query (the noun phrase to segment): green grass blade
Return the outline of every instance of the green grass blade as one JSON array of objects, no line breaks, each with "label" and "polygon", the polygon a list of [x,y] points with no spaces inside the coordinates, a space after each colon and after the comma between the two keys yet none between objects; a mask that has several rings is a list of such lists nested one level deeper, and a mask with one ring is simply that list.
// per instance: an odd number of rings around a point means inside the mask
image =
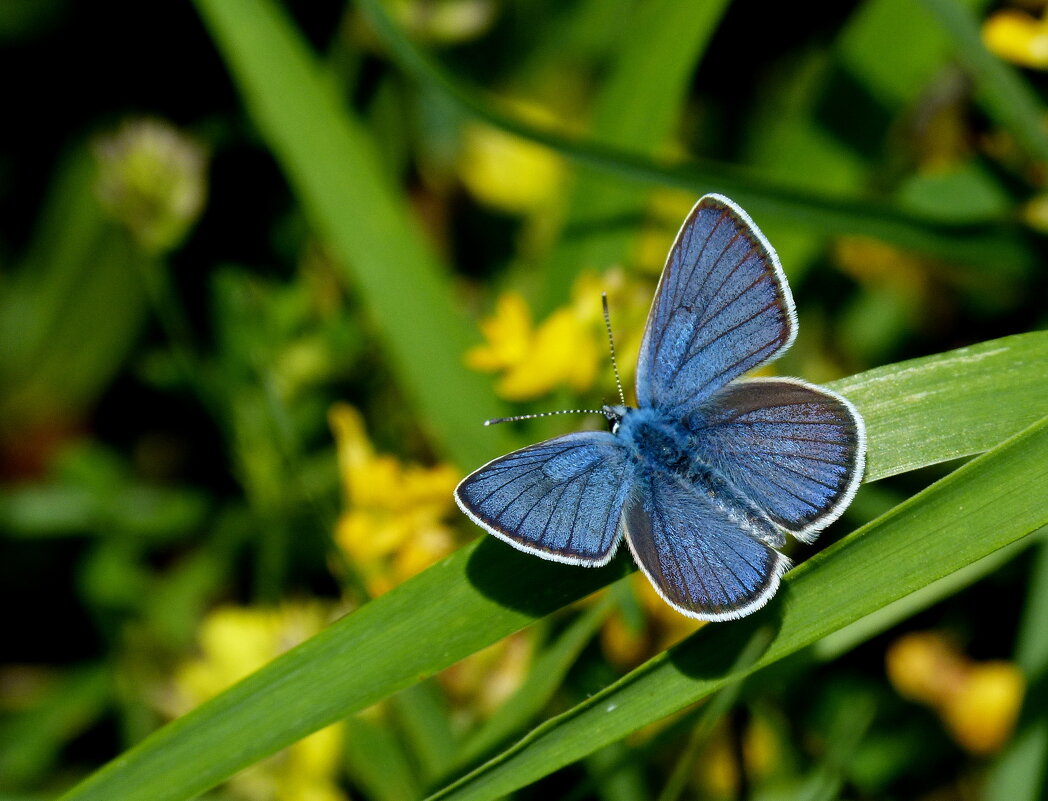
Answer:
[{"label": "green grass blade", "polygon": [[[76,787],[65,797],[70,800],[172,801],[190,798],[240,769],[322,727],[406,687],[614,580],[629,568],[624,558],[601,570],[583,570],[536,559],[487,538],[465,548],[353,613],[184,717],[174,721]],[[1039,332],[1002,339],[869,373],[869,387],[861,375],[833,385],[840,390],[845,385],[879,439],[870,439],[871,463],[885,474],[895,472],[897,462],[913,465],[914,440],[926,465],[949,460],[986,447],[985,439],[997,431],[1002,439],[1048,412],[1048,394],[1023,391],[1036,367],[1048,361],[1048,333]],[[972,384],[983,380],[996,386],[998,402],[992,411],[993,426],[984,424],[985,409],[979,402],[945,404],[942,394],[927,391],[943,379],[936,366],[947,362],[956,396],[966,397]],[[900,410],[891,398],[904,398],[913,422],[910,428],[891,424]],[[850,539],[853,545],[863,549],[866,539]],[[1014,363],[1026,363],[1027,371],[1013,370]],[[792,575],[808,575],[804,565]],[[797,578],[789,586],[808,586]],[[713,630],[736,630],[735,624]],[[971,545],[956,552],[968,555]]]},{"label": "green grass blade", "polygon": [[[873,481],[940,461],[933,455],[948,451],[960,457],[983,452],[1048,412],[1044,366],[1047,355],[1048,331],[1008,337],[934,356],[882,367],[831,383],[831,387],[851,399],[862,411],[867,424],[867,435],[871,444],[866,471],[866,481]],[[1029,413],[1021,419],[1000,420],[998,415],[1001,404],[1000,380],[1005,382],[1016,395],[1008,399]],[[944,421],[933,442],[928,440],[929,415]],[[967,419],[963,432],[945,422],[954,419],[961,414]],[[962,384],[957,381],[962,372],[966,377]]]},{"label": "green grass blade", "polygon": [[197,6],[232,75],[253,120],[285,174],[315,230],[329,246],[347,280],[357,288],[386,347],[401,384],[445,451],[466,466],[511,446],[510,432],[482,428],[482,420],[499,414],[489,379],[465,368],[462,356],[474,336],[464,316],[459,316],[446,271],[424,239],[389,176],[382,172],[373,137],[336,97],[299,34],[272,2],[265,0],[198,0]]},{"label": "green grass blade", "polygon": [[[896,600],[1015,541],[1048,524],[1048,497],[1028,488],[1048,485],[1048,416],[788,573],[779,593],[766,610],[732,626],[708,626],[573,709],[545,723],[513,747],[433,798],[462,800],[496,799],[713,693],[730,682],[773,663]],[[730,660],[755,632],[765,628],[775,633],[770,647],[752,668],[733,673]]]},{"label": "green grass blade", "polygon": [[[617,56],[613,70],[596,98],[591,133],[596,140],[640,153],[653,153],[666,144],[675,129],[693,73],[730,0],[695,3],[691,0],[658,0],[639,15]],[[629,247],[639,228],[628,221],[640,218],[646,210],[648,199],[631,184],[608,181],[607,176],[586,171],[576,176],[563,229],[578,232],[564,238],[543,266],[538,284],[543,290],[547,308],[565,302],[576,274],[587,268],[601,270],[624,261],[629,255]],[[607,226],[608,220],[625,220],[625,224]]]},{"label": "green grass blade", "polygon": [[1015,69],[1005,63],[988,51],[982,42],[978,22],[972,13],[954,0],[920,0],[951,38],[953,49],[975,84],[980,102],[988,114],[1006,129],[1010,131],[1029,153],[1040,161],[1048,161],[1048,136],[1044,128],[1045,109],[1036,94]]},{"label": "green grass blade", "polygon": [[981,223],[947,224],[940,219],[920,218],[886,202],[847,196],[833,196],[812,192],[777,181],[767,180],[754,171],[723,163],[693,159],[683,163],[667,164],[633,152],[599,142],[574,138],[527,122],[501,110],[483,94],[452,77],[412,43],[382,10],[379,0],[359,0],[361,8],[401,69],[445,94],[468,113],[513,134],[549,147],[576,163],[636,182],[687,189],[698,195],[711,191],[725,192],[757,218],[772,218],[828,234],[862,234],[939,257],[977,266],[992,264],[1013,270],[1033,267],[1035,258],[1014,224],[991,219]]}]

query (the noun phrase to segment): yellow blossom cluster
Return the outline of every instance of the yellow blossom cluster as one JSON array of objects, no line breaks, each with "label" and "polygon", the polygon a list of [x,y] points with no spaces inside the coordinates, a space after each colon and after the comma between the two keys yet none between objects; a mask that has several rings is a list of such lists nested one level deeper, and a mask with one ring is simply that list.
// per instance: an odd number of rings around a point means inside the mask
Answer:
[{"label": "yellow blossom cluster", "polygon": [[945,637],[937,632],[916,632],[901,637],[890,646],[886,655],[887,675],[900,695],[929,706],[936,710],[954,740],[969,752],[977,754],[989,754],[997,751],[1009,740],[1019,712],[1025,688],[1024,676],[1013,663],[1002,661],[978,662],[970,659]]},{"label": "yellow blossom cluster", "polygon": [[329,411],[329,422],[335,436],[339,466],[344,490],[345,508],[336,525],[336,540],[360,573],[370,594],[376,597],[454,551],[456,541],[447,520],[454,509],[452,492],[460,477],[456,468],[446,464],[429,467],[403,464],[393,456],[375,453],[359,412],[347,404],[337,404]]},{"label": "yellow blossom cluster", "polygon": [[[317,602],[288,603],[278,608],[221,607],[208,614],[202,622],[198,634],[198,656],[181,665],[176,672],[171,696],[162,704],[171,715],[181,714],[206,701],[322,629],[333,615],[335,609]],[[227,788],[230,796],[247,801],[347,801],[336,781],[341,762],[342,728],[337,724],[321,730],[241,772],[229,781]]]},{"label": "yellow blossom cluster", "polygon": [[618,321],[616,348],[624,385],[628,387],[640,344],[642,315],[646,312],[649,289],[639,282],[629,279],[621,269],[613,269],[601,276],[585,271],[574,283],[571,303],[557,309],[536,327],[529,307],[523,296],[514,291],[504,292],[497,301],[494,314],[480,323],[486,342],[467,351],[466,362],[472,369],[503,374],[496,385],[498,396],[511,401],[533,400],[562,387],[581,394],[593,387],[603,360],[607,358],[607,338],[600,299],[602,292],[607,292],[611,307]]}]

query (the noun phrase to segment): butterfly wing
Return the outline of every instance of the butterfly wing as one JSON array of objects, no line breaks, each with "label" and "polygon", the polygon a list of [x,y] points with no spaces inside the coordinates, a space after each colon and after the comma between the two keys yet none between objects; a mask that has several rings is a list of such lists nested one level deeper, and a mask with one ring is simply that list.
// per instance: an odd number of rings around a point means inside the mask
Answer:
[{"label": "butterfly wing", "polygon": [[865,459],[865,436],[863,420],[853,405],[839,395],[796,379],[755,379],[736,382],[721,390],[684,420],[693,433],[703,458],[777,524],[807,543],[815,539],[819,531],[837,519],[851,500],[861,480]]},{"label": "butterfly wing", "polygon": [[700,199],[685,221],[671,249],[648,319],[637,368],[636,390],[640,407],[658,407],[672,417],[697,404],[733,379],[778,355],[791,344],[795,335],[795,307],[776,253],[745,212],[727,198],[712,194]]},{"label": "butterfly wing", "polygon": [[465,478],[455,490],[456,501],[468,517],[494,535],[516,548],[554,561],[600,567],[610,561],[619,543],[621,531],[621,513],[629,487],[626,477],[626,456],[623,446],[612,434],[605,432],[578,432],[546,441],[511,453],[488,463]]},{"label": "butterfly wing", "polygon": [[786,557],[764,543],[721,503],[682,478],[663,471],[653,471],[639,479],[624,516],[627,542],[639,566],[662,597],[672,606],[687,616],[713,621],[739,618],[763,606],[776,591],[781,575],[790,566]]}]

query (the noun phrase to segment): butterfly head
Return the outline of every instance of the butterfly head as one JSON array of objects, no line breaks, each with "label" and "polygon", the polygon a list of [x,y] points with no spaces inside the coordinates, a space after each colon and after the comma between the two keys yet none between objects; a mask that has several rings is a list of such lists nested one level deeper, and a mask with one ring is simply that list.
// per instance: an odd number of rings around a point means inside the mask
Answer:
[{"label": "butterfly head", "polygon": [[612,406],[605,404],[600,411],[607,418],[610,428],[612,434],[616,433],[621,422],[630,409],[626,406],[621,404]]}]

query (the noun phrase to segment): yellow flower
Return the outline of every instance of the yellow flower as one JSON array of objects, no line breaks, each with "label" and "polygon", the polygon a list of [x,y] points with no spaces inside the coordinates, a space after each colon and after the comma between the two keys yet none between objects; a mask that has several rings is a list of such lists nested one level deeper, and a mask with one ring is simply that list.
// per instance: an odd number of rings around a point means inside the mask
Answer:
[{"label": "yellow flower", "polygon": [[[483,203],[513,214],[528,214],[550,204],[557,196],[563,180],[564,162],[550,149],[482,123],[471,123],[465,127],[459,165],[461,178],[468,190]],[[549,112],[533,104],[515,103],[512,109],[514,113],[536,123],[551,124],[556,118]]]},{"label": "yellow flower", "polygon": [[480,328],[488,344],[471,348],[466,357],[468,366],[476,370],[491,371],[509,368],[519,363],[526,357],[531,346],[533,335],[531,313],[526,301],[518,292],[507,291],[498,298],[494,314],[481,322]]},{"label": "yellow flower", "polygon": [[126,227],[142,247],[150,253],[164,253],[178,245],[199,216],[205,202],[207,155],[202,146],[170,124],[159,120],[143,119],[126,123],[116,132],[95,141],[94,150],[99,166],[98,195],[105,210]]},{"label": "yellow flower", "polygon": [[978,662],[971,660],[940,634],[933,632],[919,632],[903,636],[890,646],[886,655],[886,665],[889,679],[900,695],[930,706],[936,710],[954,740],[967,751],[977,754],[988,754],[999,750],[1009,739],[1019,713],[1025,688],[1024,678],[1016,665],[1000,661]]},{"label": "yellow flower", "polygon": [[336,525],[336,540],[360,571],[372,596],[381,594],[454,550],[455,540],[450,528],[444,521],[453,510],[452,492],[460,476],[451,465],[438,465],[431,468],[403,464],[390,455],[376,454],[368,438],[359,412],[346,404],[337,404],[330,409],[329,420],[335,436],[345,499],[345,509]]},{"label": "yellow flower", "polygon": [[956,694],[950,697],[942,707],[940,713],[954,739],[968,751],[977,754],[990,754],[1000,750],[1010,737],[1018,717],[1025,688],[1025,680],[1020,670],[1013,664],[1001,661],[971,664],[965,681]]},{"label": "yellow flower", "polygon": [[1002,9],[990,15],[983,25],[982,34],[983,41],[986,47],[1001,58],[1021,66],[1039,69],[1048,69],[1048,22],[1044,18],[1038,19],[1022,11],[1011,9]]},{"label": "yellow flower", "polygon": [[[176,672],[173,697],[167,705],[173,714],[181,714],[209,699],[323,628],[335,610],[318,603],[296,603],[273,609],[228,606],[216,609],[203,620],[198,636],[200,656],[183,664]],[[249,801],[346,801],[336,782],[341,758],[341,726],[337,724],[321,730],[236,775],[227,785],[231,796]]]},{"label": "yellow flower", "polygon": [[[499,297],[493,316],[482,321],[480,328],[487,342],[468,350],[465,363],[477,370],[503,372],[495,391],[504,399],[516,401],[532,400],[564,386],[580,394],[592,388],[602,365],[610,367],[607,357],[607,342],[600,299],[602,292],[607,292],[618,326],[617,354],[624,384],[628,386],[642,337],[643,317],[649,298],[647,288],[627,278],[622,270],[614,269],[601,276],[591,272],[583,272],[573,285],[571,302],[555,311],[535,329],[526,301],[517,292],[509,291]],[[612,372],[606,369],[608,387],[613,387]]]},{"label": "yellow flower", "polygon": [[[703,790],[703,797],[724,798],[738,798],[740,781],[738,758],[727,727],[721,724],[712,736],[710,743],[696,761],[695,776]],[[750,780],[769,776],[780,761],[781,749],[775,732],[771,725],[760,717],[755,717],[743,733],[743,757]]]}]

